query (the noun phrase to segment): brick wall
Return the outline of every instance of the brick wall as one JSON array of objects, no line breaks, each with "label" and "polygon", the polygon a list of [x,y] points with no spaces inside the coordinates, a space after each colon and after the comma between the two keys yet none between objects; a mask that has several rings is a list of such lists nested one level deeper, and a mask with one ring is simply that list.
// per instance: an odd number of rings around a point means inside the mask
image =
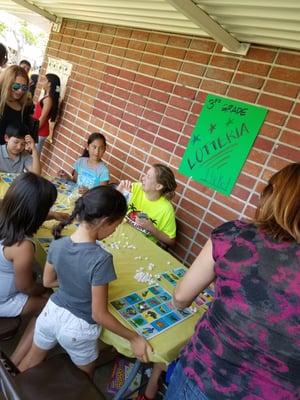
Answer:
[{"label": "brick wall", "polygon": [[[53,175],[61,167],[71,172],[73,161],[80,155],[88,134],[98,129],[104,132],[108,142],[108,147],[104,159],[108,163],[113,180],[126,179],[138,180],[150,164],[157,161],[169,164],[176,174],[178,189],[174,203],[178,221],[178,243],[175,250],[175,255],[187,264],[191,263],[202,247],[214,227],[226,220],[252,216],[262,187],[271,174],[288,163],[300,160],[300,110],[299,95],[300,73],[300,53],[274,48],[251,46],[247,57],[223,54],[217,42],[208,39],[112,26],[69,21],[65,21],[60,33],[51,33],[46,56],[61,58],[73,63],[73,71],[68,83],[61,119],[56,131],[54,144],[45,146],[43,157],[45,171]],[[231,197],[226,197],[177,173],[178,166],[204,101],[207,93],[214,93],[269,107],[269,113],[233,191]]]}]

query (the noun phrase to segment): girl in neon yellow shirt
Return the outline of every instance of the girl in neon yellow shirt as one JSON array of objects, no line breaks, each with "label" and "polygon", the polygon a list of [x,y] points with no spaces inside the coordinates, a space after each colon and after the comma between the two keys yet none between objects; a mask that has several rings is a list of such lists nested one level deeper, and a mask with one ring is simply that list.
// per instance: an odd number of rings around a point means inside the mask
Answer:
[{"label": "girl in neon yellow shirt", "polygon": [[170,200],[174,197],[176,186],[177,186],[174,175],[170,168],[162,164],[153,164],[142,178],[142,182],[131,182],[127,180],[121,181],[117,189],[125,195],[129,195],[127,220],[137,229],[141,231],[152,240],[155,242],[161,242],[169,247],[175,245],[176,227],[175,212]]}]

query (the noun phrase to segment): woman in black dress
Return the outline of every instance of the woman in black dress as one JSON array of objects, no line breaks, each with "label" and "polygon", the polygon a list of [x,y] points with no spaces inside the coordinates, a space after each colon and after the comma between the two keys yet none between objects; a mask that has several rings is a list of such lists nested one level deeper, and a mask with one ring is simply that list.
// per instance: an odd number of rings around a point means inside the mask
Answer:
[{"label": "woman in black dress", "polygon": [[3,71],[0,78],[0,145],[5,144],[4,137],[7,125],[13,125],[17,127],[23,124],[29,127],[30,121],[30,116],[26,108],[28,96],[29,84],[29,79],[27,73],[23,68],[16,65],[12,65]]}]

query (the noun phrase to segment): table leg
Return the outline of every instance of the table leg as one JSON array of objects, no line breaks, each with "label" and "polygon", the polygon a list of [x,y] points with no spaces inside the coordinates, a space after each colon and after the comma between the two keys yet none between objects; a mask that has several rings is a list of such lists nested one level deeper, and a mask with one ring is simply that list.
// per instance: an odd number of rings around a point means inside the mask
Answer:
[{"label": "table leg", "polygon": [[113,399],[114,400],[122,400],[128,389],[131,384],[136,376],[141,366],[141,362],[138,360],[136,360],[134,365],[128,377],[124,383],[122,387],[116,394]]}]

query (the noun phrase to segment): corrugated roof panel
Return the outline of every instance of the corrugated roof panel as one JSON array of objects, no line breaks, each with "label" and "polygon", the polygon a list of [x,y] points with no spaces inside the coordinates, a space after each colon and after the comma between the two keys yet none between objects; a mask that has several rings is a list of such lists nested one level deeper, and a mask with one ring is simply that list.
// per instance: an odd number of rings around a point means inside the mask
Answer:
[{"label": "corrugated roof panel", "polygon": [[268,1],[256,0],[240,0],[236,1],[230,0],[193,0],[196,4],[218,22],[226,30],[236,37],[239,41],[253,43],[283,47],[287,47],[293,49],[300,49],[300,0],[289,0],[285,1],[279,0]]},{"label": "corrugated roof panel", "polygon": [[[193,4],[195,4],[207,13],[210,17],[214,19],[228,32],[241,42],[255,43],[274,46],[285,47],[293,49],[300,49],[300,0],[193,0]],[[59,17],[124,26],[133,27],[150,30],[150,29],[201,36],[207,36],[206,32],[180,12],[166,0],[88,0],[84,2],[80,0],[36,0],[31,3]],[[9,0],[0,0],[0,9],[17,14],[24,13],[24,8]],[[192,0],[182,0],[183,5]]]}]

